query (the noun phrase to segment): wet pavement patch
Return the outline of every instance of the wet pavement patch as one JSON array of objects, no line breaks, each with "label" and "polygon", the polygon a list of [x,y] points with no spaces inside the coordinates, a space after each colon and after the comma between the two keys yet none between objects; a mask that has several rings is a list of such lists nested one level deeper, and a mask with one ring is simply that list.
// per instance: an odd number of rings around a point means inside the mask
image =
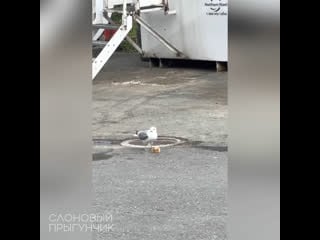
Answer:
[{"label": "wet pavement patch", "polygon": [[190,141],[185,144],[186,145],[190,146],[189,147],[201,149],[213,151],[222,152],[226,152],[228,151],[228,147],[226,146],[217,146],[213,144],[205,143],[207,142],[197,141]]},{"label": "wet pavement patch", "polygon": [[200,146],[196,146],[194,147],[207,150],[221,152],[226,152],[228,151],[228,147],[226,146],[209,146],[201,145]]},{"label": "wet pavement patch", "polygon": [[104,152],[106,149],[113,149],[117,146],[120,146],[121,140],[106,139],[102,138],[95,138],[91,141],[93,141],[93,150],[94,148],[96,152],[98,150],[99,152],[102,151]]},{"label": "wet pavement patch", "polygon": [[[153,146],[159,146],[160,148],[173,147],[186,147],[195,148],[213,151],[222,152],[227,152],[229,147],[225,146],[218,146],[213,143],[211,143],[200,141],[191,141],[187,139],[179,137],[169,136],[159,136],[157,140],[153,142]],[[125,148],[135,148],[139,149],[150,148],[147,144],[140,140],[136,138],[120,140],[109,139],[99,138],[94,138],[93,143],[94,148],[100,152],[95,154],[94,158],[101,160],[101,158],[109,159],[110,157],[103,154],[109,153],[105,150],[110,148],[110,150],[114,149]]]},{"label": "wet pavement patch", "polygon": [[102,138],[94,138],[93,141],[94,146],[109,146],[113,145],[120,144],[121,140],[108,139]]},{"label": "wet pavement patch", "polygon": [[111,155],[110,152],[97,152],[99,153],[94,153],[93,156],[93,161],[107,160],[113,157],[112,153]]}]

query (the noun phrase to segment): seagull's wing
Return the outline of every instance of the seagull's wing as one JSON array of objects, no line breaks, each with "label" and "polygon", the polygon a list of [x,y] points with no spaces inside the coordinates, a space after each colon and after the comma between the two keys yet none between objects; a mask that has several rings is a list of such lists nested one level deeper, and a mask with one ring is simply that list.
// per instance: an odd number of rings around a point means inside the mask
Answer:
[{"label": "seagull's wing", "polygon": [[148,139],[148,134],[146,132],[142,131],[138,133],[138,136],[140,140],[144,140]]}]

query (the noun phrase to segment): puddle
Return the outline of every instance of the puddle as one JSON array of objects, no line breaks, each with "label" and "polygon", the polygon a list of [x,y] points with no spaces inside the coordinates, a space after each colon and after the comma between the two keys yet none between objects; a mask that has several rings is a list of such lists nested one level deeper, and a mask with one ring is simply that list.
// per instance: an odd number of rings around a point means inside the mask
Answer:
[{"label": "puddle", "polygon": [[190,147],[198,148],[206,150],[221,152],[226,152],[228,151],[228,147],[226,146],[215,146],[212,144],[208,145],[210,144],[200,141],[192,141],[187,144],[190,144]]},{"label": "puddle", "polygon": [[93,153],[93,161],[107,160],[113,157],[114,156],[109,153],[111,152],[101,152],[97,153]]},{"label": "puddle", "polygon": [[117,145],[119,148],[121,141],[122,140],[115,140],[99,138],[95,138],[94,140],[93,138],[93,149],[96,150],[100,151],[102,150],[104,151],[106,149],[115,149]]},{"label": "puddle", "polygon": [[143,82],[139,81],[128,81],[124,82],[112,82],[112,85],[117,86],[161,86],[160,84]]}]

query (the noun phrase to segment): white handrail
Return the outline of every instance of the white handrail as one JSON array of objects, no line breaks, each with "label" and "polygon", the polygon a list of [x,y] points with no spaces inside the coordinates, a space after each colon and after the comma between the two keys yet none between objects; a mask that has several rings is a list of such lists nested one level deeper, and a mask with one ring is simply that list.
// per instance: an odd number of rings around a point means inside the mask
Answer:
[{"label": "white handrail", "polygon": [[127,22],[126,24],[127,12],[126,13],[127,5],[127,0],[123,0],[123,4],[122,19],[122,26],[123,24],[126,28]]}]

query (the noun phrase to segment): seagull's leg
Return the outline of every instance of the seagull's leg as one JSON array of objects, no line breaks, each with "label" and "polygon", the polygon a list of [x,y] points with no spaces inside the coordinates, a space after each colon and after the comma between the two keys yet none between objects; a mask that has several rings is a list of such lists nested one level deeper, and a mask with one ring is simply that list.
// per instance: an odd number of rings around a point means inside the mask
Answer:
[{"label": "seagull's leg", "polygon": [[146,152],[147,150],[147,149],[150,145],[151,144],[147,141],[145,141],[146,147],[144,148]]}]

